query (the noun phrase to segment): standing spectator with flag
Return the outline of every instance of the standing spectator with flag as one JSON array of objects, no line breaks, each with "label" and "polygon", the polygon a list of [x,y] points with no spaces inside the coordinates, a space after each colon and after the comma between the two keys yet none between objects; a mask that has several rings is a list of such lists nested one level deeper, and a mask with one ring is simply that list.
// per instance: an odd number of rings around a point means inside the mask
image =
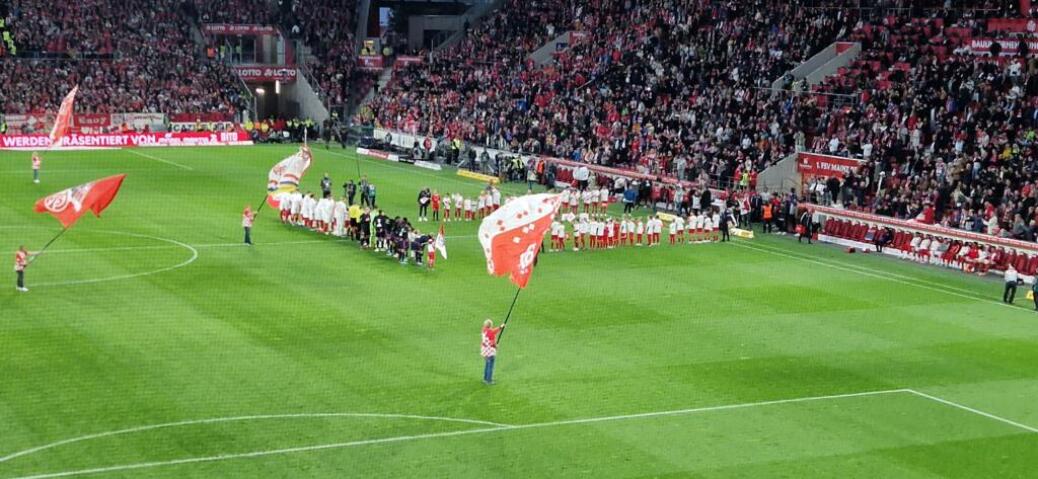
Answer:
[{"label": "standing spectator with flag", "polygon": [[42,160],[38,152],[33,152],[32,155],[33,182],[36,184],[40,184],[40,172],[42,164]]},{"label": "standing spectator with flag", "polygon": [[16,285],[16,289],[21,292],[28,292],[29,290],[24,285],[24,272],[29,263],[29,260],[33,255],[26,250],[24,246],[20,246],[16,253],[14,269],[17,277]]},{"label": "standing spectator with flag", "polygon": [[252,210],[251,205],[246,205],[242,217],[242,224],[244,231],[244,243],[251,246],[253,244],[251,240],[251,231],[256,213]]},{"label": "standing spectator with flag", "polygon": [[493,377],[493,372],[496,355],[496,347],[499,334],[505,326],[504,324],[495,328],[491,319],[486,319],[482,328],[481,347],[481,354],[485,361],[484,375],[483,380],[484,384],[490,385],[494,384]]}]

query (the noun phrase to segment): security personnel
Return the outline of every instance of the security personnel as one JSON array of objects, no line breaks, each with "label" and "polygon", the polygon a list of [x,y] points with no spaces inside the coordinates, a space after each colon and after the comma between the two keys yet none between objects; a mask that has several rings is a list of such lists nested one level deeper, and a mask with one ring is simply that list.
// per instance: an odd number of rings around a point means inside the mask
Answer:
[{"label": "security personnel", "polygon": [[1003,302],[1009,304],[1013,304],[1019,279],[1019,272],[1010,264],[1007,268],[1004,274],[1005,287],[1003,297]]}]

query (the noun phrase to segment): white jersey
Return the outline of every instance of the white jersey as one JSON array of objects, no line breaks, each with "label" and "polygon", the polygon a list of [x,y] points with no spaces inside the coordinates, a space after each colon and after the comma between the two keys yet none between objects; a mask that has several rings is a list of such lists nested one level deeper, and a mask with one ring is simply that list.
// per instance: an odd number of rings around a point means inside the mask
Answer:
[{"label": "white jersey", "polygon": [[566,190],[571,192],[569,198],[568,203],[571,207],[575,207],[579,205],[580,196],[578,192],[574,190]]},{"label": "white jersey", "polygon": [[478,208],[481,209],[485,208],[488,204],[488,199],[486,194],[481,194],[478,198]]},{"label": "white jersey", "polygon": [[563,225],[558,221],[553,221],[550,227],[551,235],[554,237],[559,237],[559,228]]},{"label": "white jersey", "polygon": [[615,228],[615,223],[612,221],[610,221],[605,224],[605,232],[606,236],[611,238],[614,236]]},{"label": "white jersey", "polygon": [[621,221],[620,224],[620,232],[621,234],[625,234],[629,232],[629,223],[626,221]]},{"label": "white jersey", "polygon": [[449,195],[444,195],[441,199],[441,203],[444,210],[450,210],[451,208],[452,203],[451,196]]},{"label": "white jersey", "polygon": [[494,206],[501,206],[501,193],[498,189],[494,188],[491,191],[491,196],[490,200]]},{"label": "white jersey", "polygon": [[628,234],[629,233],[633,233],[635,230],[635,223],[632,221],[628,221],[623,224],[626,226]]},{"label": "white jersey", "polygon": [[609,191],[608,189],[603,187],[599,191],[599,201],[603,203],[607,203],[609,200]]},{"label": "white jersey", "polygon": [[605,232],[605,223],[600,221],[596,221],[598,222],[595,222],[595,235],[598,236],[602,236]]},{"label": "white jersey", "polygon": [[696,217],[694,216],[689,216],[686,223],[686,231],[690,232],[690,233],[694,231],[696,226]]},{"label": "white jersey", "polygon": [[660,234],[662,231],[662,220],[658,219],[659,218],[654,218],[649,221],[650,229],[649,233],[656,234]]},{"label": "white jersey", "polygon": [[581,235],[585,235],[589,233],[590,229],[590,224],[585,221],[581,221],[576,224],[576,229]]},{"label": "white jersey", "polygon": [[576,215],[571,212],[568,212],[561,215],[562,221],[569,223],[573,223],[576,219]]},{"label": "white jersey", "polygon": [[932,242],[930,239],[925,239],[920,242],[919,247],[920,250],[929,250]]},{"label": "white jersey", "polygon": [[676,221],[670,223],[668,228],[671,235],[676,235],[678,230],[678,225]]},{"label": "white jersey", "polygon": [[303,198],[302,194],[298,192],[295,192],[290,195],[291,208],[291,212],[293,215],[297,215],[301,213]]},{"label": "white jersey", "polygon": [[674,222],[676,231],[679,233],[683,232],[685,228],[685,223],[683,218],[679,216],[680,217],[676,217]]},{"label": "white jersey", "polygon": [[910,243],[910,247],[913,249],[918,249],[921,243],[923,237],[917,236],[912,239]]},{"label": "white jersey", "polygon": [[597,195],[591,191],[590,190],[586,190],[583,194],[583,198],[582,199],[584,204],[590,204],[594,202],[596,198]]},{"label": "white jersey", "polygon": [[639,220],[636,224],[635,229],[636,227],[636,233],[640,235],[644,233],[645,231],[645,224],[641,221]]},{"label": "white jersey", "polygon": [[452,195],[453,197],[453,201],[454,205],[458,208],[461,208],[463,204],[464,198],[460,193],[456,193]]},{"label": "white jersey", "polygon": [[474,203],[472,199],[467,198],[463,200],[464,202],[464,209],[469,212],[475,211],[474,210]]}]

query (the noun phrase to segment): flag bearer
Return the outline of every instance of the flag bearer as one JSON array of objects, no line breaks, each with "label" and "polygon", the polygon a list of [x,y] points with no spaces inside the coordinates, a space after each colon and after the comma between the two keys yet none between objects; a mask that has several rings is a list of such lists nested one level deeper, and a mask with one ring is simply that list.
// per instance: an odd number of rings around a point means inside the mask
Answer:
[{"label": "flag bearer", "polygon": [[16,253],[15,260],[14,270],[16,273],[17,278],[16,285],[16,289],[21,292],[28,292],[29,290],[24,285],[24,272],[29,263],[29,261],[32,256],[25,248],[24,246],[20,246]]},{"label": "flag bearer", "polygon": [[244,243],[251,246],[253,244],[251,240],[251,230],[253,225],[255,214],[250,205],[246,205],[242,217],[242,224],[244,231]]},{"label": "flag bearer", "polygon": [[483,380],[484,384],[490,385],[494,384],[493,377],[493,371],[496,354],[496,348],[499,335],[505,325],[503,324],[498,328],[493,327],[493,323],[491,319],[486,319],[482,328],[481,347],[481,354],[485,361],[484,375]]}]

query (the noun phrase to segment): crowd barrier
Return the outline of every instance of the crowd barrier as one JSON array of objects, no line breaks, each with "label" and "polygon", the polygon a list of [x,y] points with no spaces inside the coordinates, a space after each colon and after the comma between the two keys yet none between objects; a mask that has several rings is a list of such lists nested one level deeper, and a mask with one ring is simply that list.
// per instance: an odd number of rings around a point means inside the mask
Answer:
[{"label": "crowd barrier", "polygon": [[1011,263],[1028,283],[1032,283],[1038,268],[1038,244],[912,221],[817,205],[805,205],[815,212],[821,226],[818,237],[820,241],[856,248],[866,251],[876,251],[875,237],[883,229],[890,228],[894,233],[888,244],[883,249],[884,254],[905,258],[917,259],[917,252],[912,251],[911,241],[918,235],[938,239],[949,247],[940,256],[932,258],[933,262],[959,268],[966,267],[958,253],[967,245],[978,245],[992,252],[987,267],[993,272],[1003,272]]}]

